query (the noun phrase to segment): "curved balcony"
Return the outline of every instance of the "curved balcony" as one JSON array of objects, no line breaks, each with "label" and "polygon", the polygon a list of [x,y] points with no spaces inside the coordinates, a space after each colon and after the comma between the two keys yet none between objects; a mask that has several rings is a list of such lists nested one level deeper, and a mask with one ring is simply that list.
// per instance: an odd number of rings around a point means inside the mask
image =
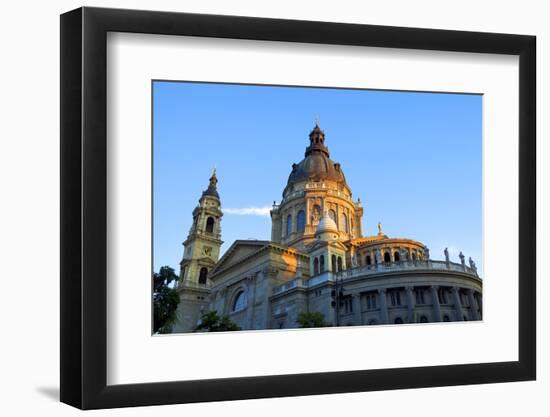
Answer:
[{"label": "curved balcony", "polygon": [[382,263],[371,265],[359,266],[336,273],[337,277],[344,279],[367,275],[373,275],[388,272],[395,272],[425,270],[450,271],[466,273],[478,277],[477,270],[462,264],[452,262],[429,260],[416,260],[402,261],[387,263]]},{"label": "curved balcony", "polygon": [[413,260],[390,263],[381,263],[376,265],[362,266],[352,268],[339,272],[334,272],[326,271],[320,274],[307,279],[301,278],[296,278],[273,288],[272,295],[276,295],[281,294],[296,288],[302,288],[306,289],[327,281],[334,281],[338,279],[346,280],[361,277],[375,276],[380,274],[392,272],[423,271],[448,271],[464,273],[471,275],[479,279],[476,269],[458,263],[430,260]]}]

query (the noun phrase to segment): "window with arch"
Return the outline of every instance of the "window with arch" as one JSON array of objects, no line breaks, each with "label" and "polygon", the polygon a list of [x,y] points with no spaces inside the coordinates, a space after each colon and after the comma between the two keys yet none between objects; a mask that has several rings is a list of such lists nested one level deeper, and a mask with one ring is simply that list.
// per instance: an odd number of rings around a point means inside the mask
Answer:
[{"label": "window with arch", "polygon": [[444,315],[443,318],[443,322],[450,322],[450,319],[448,315]]},{"label": "window with arch", "polygon": [[394,256],[394,260],[395,262],[399,262],[400,260],[400,255],[398,251],[395,251]]},{"label": "window with arch", "polygon": [[348,233],[348,218],[346,214],[344,213],[342,213],[340,217],[340,225],[339,229],[345,232],[346,233]]},{"label": "window with arch", "polygon": [[429,322],[427,317],[423,315],[423,316],[420,317],[420,323],[427,323]]},{"label": "window with arch", "polygon": [[468,319],[466,315],[463,316],[463,321],[468,321]]},{"label": "window with arch", "polygon": [[374,325],[378,324],[377,320],[373,319],[369,321],[368,324],[369,325]]},{"label": "window with arch", "polygon": [[206,267],[202,267],[200,270],[199,277],[199,284],[206,284],[207,282],[208,270]]},{"label": "window with arch", "polygon": [[394,321],[395,324],[402,324],[404,323],[402,318],[400,317],[396,317]]},{"label": "window with arch", "polygon": [[337,270],[337,265],[336,256],[334,255],[332,255],[331,260],[331,270],[334,272],[338,271]]},{"label": "window with arch", "polygon": [[343,264],[341,256],[340,258],[339,256],[337,261],[338,267],[338,272],[342,272],[343,270]]},{"label": "window with arch", "polygon": [[300,210],[297,215],[297,231],[301,233],[304,232],[305,228],[305,214],[304,210]]},{"label": "window with arch", "polygon": [[206,227],[206,233],[213,233],[214,231],[214,227],[215,221],[213,217],[209,217],[207,218]]},{"label": "window with arch", "polygon": [[367,255],[365,259],[365,263],[367,266],[372,264],[372,260],[370,255]]},{"label": "window with arch", "polygon": [[384,255],[384,262],[386,263],[390,263],[391,261],[391,256],[389,252],[385,252]]},{"label": "window with arch", "polygon": [[321,255],[319,258],[319,267],[320,273],[323,273],[325,270],[325,260],[324,255]]},{"label": "window with arch", "polygon": [[236,294],[232,307],[232,311],[235,312],[242,310],[247,307],[247,296],[245,291],[241,290]]},{"label": "window with arch", "polygon": [[287,216],[286,223],[286,236],[289,236],[292,232],[292,217],[290,214]]},{"label": "window with arch", "polygon": [[336,223],[334,224],[337,224],[337,220],[336,213],[333,209],[330,209],[328,213],[329,217]]},{"label": "window with arch", "polygon": [[415,252],[413,252],[412,255],[412,260],[415,261],[416,261],[417,257]]},{"label": "window with arch", "polygon": [[314,259],[314,275],[318,275],[319,273],[319,260],[316,256]]}]

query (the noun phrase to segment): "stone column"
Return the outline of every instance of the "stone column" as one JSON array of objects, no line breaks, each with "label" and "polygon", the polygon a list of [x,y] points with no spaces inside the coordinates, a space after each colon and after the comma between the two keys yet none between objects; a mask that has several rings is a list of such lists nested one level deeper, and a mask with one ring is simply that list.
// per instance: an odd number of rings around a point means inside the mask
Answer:
[{"label": "stone column", "polygon": [[415,321],[414,314],[415,302],[413,294],[413,288],[412,286],[408,286],[404,289],[406,289],[407,298],[408,316],[408,322],[410,323],[414,323]]},{"label": "stone column", "polygon": [[220,309],[219,313],[222,313],[219,315],[226,315],[228,314],[229,300],[227,299],[228,291],[227,287],[223,287],[219,292],[221,296],[222,300],[222,302],[220,305]]},{"label": "stone column", "polygon": [[381,324],[388,324],[389,322],[387,303],[386,294],[386,289],[384,288],[385,289],[380,289],[378,290],[379,294],[380,308],[380,316]]},{"label": "stone column", "polygon": [[352,297],[352,305],[355,324],[356,325],[361,325],[362,323],[361,311],[360,294],[353,294]]},{"label": "stone column", "polygon": [[452,290],[454,303],[455,305],[455,312],[457,316],[456,321],[463,321],[463,314],[460,299],[459,292],[459,288],[457,287],[453,287]]},{"label": "stone column", "polygon": [[474,296],[472,288],[467,290],[467,295],[469,300],[471,315],[471,319],[474,320],[480,320],[479,314],[477,310],[477,304]]},{"label": "stone column", "polygon": [[305,209],[304,207],[305,215],[305,226],[309,226],[310,224],[310,207],[313,203],[313,199],[309,198],[305,200]]},{"label": "stone column", "polygon": [[[298,232],[298,222],[297,215],[298,211],[296,205],[294,205],[291,210],[292,210],[292,220],[291,224],[292,224],[291,228],[291,232],[289,236],[293,236],[294,238]],[[306,217],[306,225],[307,223],[307,215]],[[294,233],[294,237],[293,235]]]},{"label": "stone column", "polygon": [[261,285],[262,291],[263,291],[261,312],[263,324],[263,329],[270,329],[271,319],[271,305],[268,297],[272,294],[272,287],[273,289],[272,281],[276,278],[278,271],[276,268],[270,267],[265,267],[258,275],[258,281]]},{"label": "stone column", "polygon": [[247,285],[247,307],[246,320],[248,324],[248,329],[253,329],[254,311],[255,300],[256,286],[256,276],[252,275],[246,279]]},{"label": "stone column", "polygon": [[435,321],[440,322],[441,320],[441,312],[438,294],[438,286],[431,286],[431,290],[433,309],[434,309]]}]

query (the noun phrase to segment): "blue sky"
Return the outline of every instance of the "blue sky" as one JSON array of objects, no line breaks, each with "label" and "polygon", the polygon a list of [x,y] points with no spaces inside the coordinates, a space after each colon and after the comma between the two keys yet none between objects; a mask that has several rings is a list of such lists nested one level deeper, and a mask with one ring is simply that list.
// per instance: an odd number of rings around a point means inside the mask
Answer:
[{"label": "blue sky", "polygon": [[477,95],[237,85],[155,81],[153,85],[154,207],[154,270],[168,264],[177,270],[183,251],[182,246],[192,222],[192,212],[208,182],[213,166],[217,169],[222,207],[225,213],[222,222],[222,255],[235,239],[270,239],[271,224],[267,211],[274,200],[279,202],[293,163],[301,161],[317,113],[333,160],[340,162],[355,200],[359,196],[365,208],[364,235],[377,233],[377,222],[381,221],[385,233],[391,237],[407,237],[421,241],[429,247],[432,259],[443,259],[443,248],[448,247],[452,260],[458,262],[458,250],[472,257],[482,272],[482,96]]}]

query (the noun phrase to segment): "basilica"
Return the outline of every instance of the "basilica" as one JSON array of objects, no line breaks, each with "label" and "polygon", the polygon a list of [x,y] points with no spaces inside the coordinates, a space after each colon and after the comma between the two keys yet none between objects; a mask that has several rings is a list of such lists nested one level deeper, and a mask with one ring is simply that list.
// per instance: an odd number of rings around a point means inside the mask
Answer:
[{"label": "basilica", "polygon": [[344,326],[482,320],[482,281],[478,275],[475,263],[470,257],[467,264],[461,251],[458,262],[452,262],[446,249],[443,260],[433,260],[427,246],[413,239],[386,236],[379,222],[376,236],[363,236],[363,209],[360,199],[354,200],[341,165],[331,160],[324,133],[317,123],[310,134],[304,157],[299,163],[294,163],[279,205],[274,202],[271,212],[271,240],[236,240],[220,258],[222,241],[221,224],[223,213],[215,171],[192,214],[193,222],[185,242],[177,290],[180,297],[173,333],[189,332],[195,329],[203,313],[214,310],[221,316],[227,316],[243,330],[297,328],[300,313],[321,313],[327,326]]}]

